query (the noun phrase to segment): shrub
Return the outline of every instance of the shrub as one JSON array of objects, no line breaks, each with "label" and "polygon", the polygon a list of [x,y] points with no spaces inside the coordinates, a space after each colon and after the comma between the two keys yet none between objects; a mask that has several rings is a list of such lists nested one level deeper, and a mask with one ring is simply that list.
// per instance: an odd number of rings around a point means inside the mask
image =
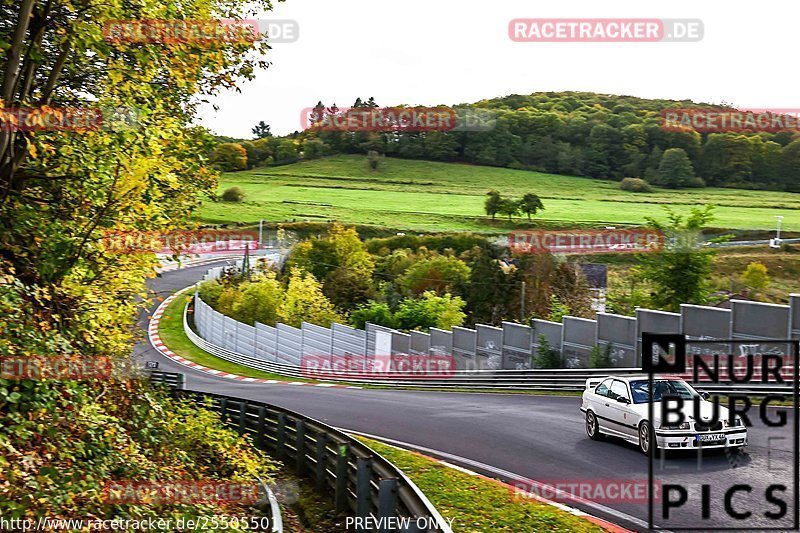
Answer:
[{"label": "shrub", "polygon": [[352,326],[358,329],[365,329],[367,322],[391,328],[396,328],[397,324],[393,314],[388,304],[375,301],[371,301],[366,304],[362,304],[354,311],[350,314],[349,321]]},{"label": "shrub", "polygon": [[761,263],[755,262],[750,262],[743,273],[741,274],[740,279],[746,286],[758,291],[762,291],[768,287],[770,280],[767,267]]},{"label": "shrub", "polygon": [[705,181],[700,176],[695,176],[695,177],[688,179],[685,186],[689,188],[704,188],[706,185]]},{"label": "shrub", "polygon": [[621,190],[629,191],[630,192],[645,193],[652,192],[652,189],[649,183],[645,179],[628,177],[623,179],[619,186]]},{"label": "shrub", "polygon": [[384,160],[384,156],[378,152],[374,150],[370,150],[368,153],[368,160],[369,166],[371,170],[377,170],[380,164]]},{"label": "shrub", "polygon": [[220,296],[224,289],[223,285],[216,278],[202,283],[199,288],[199,296],[204,302],[213,308],[216,308]]},{"label": "shrub", "polygon": [[242,145],[235,143],[222,143],[215,148],[211,155],[210,162],[213,167],[223,171],[231,171],[246,170],[248,163],[246,150]]},{"label": "shrub", "polygon": [[538,347],[537,352],[534,358],[535,366],[541,369],[555,369],[563,367],[562,360],[559,352],[554,348],[552,348],[545,335],[540,335],[538,339]]},{"label": "shrub", "polygon": [[232,187],[227,189],[223,192],[222,197],[223,201],[228,202],[242,202],[245,196],[244,192],[241,188],[237,187]]},{"label": "shrub", "polygon": [[608,343],[603,347],[596,345],[593,347],[590,355],[590,366],[593,368],[610,368],[613,366],[611,357],[613,348],[612,343]]}]

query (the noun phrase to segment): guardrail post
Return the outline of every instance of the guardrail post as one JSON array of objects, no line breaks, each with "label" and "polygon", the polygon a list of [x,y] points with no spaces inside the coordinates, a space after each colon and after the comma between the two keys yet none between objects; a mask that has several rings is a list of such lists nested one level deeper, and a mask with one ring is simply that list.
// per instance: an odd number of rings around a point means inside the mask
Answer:
[{"label": "guardrail post", "polygon": [[315,458],[316,462],[315,486],[317,490],[321,492],[325,490],[327,447],[328,438],[325,434],[319,433],[316,438],[316,454]]},{"label": "guardrail post", "polygon": [[228,418],[227,413],[227,405],[228,401],[227,398],[222,398],[220,401],[220,417],[223,424],[226,424]]},{"label": "guardrail post", "polygon": [[247,405],[246,401],[241,401],[239,407],[239,431],[240,435],[244,434],[247,429],[246,425]]},{"label": "guardrail post", "polygon": [[348,509],[348,466],[349,462],[350,448],[348,444],[340,444],[338,449],[335,472],[336,477],[335,482],[335,508],[337,513],[345,513]]},{"label": "guardrail post", "polygon": [[[379,480],[379,491],[378,514],[378,518],[393,517],[397,514],[395,512],[398,492],[398,483],[396,478],[387,478]],[[385,525],[379,529],[379,533],[387,533],[391,530]],[[389,521],[381,521],[385,524]]]},{"label": "guardrail post", "polygon": [[258,408],[258,418],[256,436],[256,442],[259,448],[263,450],[266,449],[266,440],[264,435],[265,431],[266,409],[265,405]]},{"label": "guardrail post", "polygon": [[298,475],[303,475],[305,462],[305,424],[304,420],[300,419],[296,421],[295,441],[296,455],[296,471]]},{"label": "guardrail post", "polygon": [[276,454],[278,459],[282,461],[284,460],[286,449],[285,451],[286,437],[286,415],[283,413],[278,413],[277,440],[277,447]]},{"label": "guardrail post", "polygon": [[356,499],[356,517],[368,517],[370,513],[371,503],[371,489],[372,461],[372,457],[359,457],[357,460]]},{"label": "guardrail post", "polygon": [[185,375],[182,373],[178,373],[176,379],[176,389],[183,390],[185,387]]}]

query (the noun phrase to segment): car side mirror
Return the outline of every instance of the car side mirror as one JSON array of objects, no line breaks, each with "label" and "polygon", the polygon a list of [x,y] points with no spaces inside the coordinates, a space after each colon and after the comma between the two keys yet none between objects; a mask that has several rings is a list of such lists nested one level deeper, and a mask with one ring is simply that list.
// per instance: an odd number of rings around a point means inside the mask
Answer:
[{"label": "car side mirror", "polygon": [[630,400],[628,398],[620,396],[619,395],[616,399],[617,402],[625,404],[630,404]]},{"label": "car side mirror", "polygon": [[702,399],[707,400],[710,398],[710,394],[707,392],[704,391],[699,393]]}]

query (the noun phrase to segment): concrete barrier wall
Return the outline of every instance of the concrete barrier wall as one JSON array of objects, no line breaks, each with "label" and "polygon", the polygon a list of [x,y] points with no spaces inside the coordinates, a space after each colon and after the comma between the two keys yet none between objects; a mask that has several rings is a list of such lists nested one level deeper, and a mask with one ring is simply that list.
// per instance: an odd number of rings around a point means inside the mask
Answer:
[{"label": "concrete barrier wall", "polygon": [[637,339],[636,362],[634,366],[641,366],[641,356],[642,352],[641,345],[641,339],[642,333],[670,333],[679,334],[681,330],[681,314],[645,309],[636,309],[635,316],[637,323]]},{"label": "concrete barrier wall", "polygon": [[430,354],[431,346],[431,334],[418,331],[412,331],[410,334],[410,353],[416,356],[426,355]]},{"label": "concrete barrier wall", "polygon": [[[345,356],[365,362],[374,359],[378,344],[390,356],[453,355],[457,370],[533,369],[539,345],[539,336],[544,335],[552,347],[561,353],[565,367],[571,368],[589,367],[592,348],[611,346],[612,365],[621,368],[639,367],[641,363],[641,333],[682,333],[692,340],[734,339],[743,340],[800,338],[800,294],[792,294],[789,306],[734,300],[731,310],[692,305],[682,305],[680,314],[637,308],[635,318],[599,312],[595,320],[567,316],[559,323],[536,319],[529,326],[505,321],[501,327],[478,324],[475,329],[454,327],[449,331],[433,328],[428,332],[399,332],[383,326],[368,323],[365,331],[334,323],[330,329],[306,323],[300,329],[281,324],[276,327],[257,323],[255,327],[238,322],[217,312],[196,296],[193,316],[196,329],[201,337],[218,346],[267,361],[298,365],[304,355],[325,356]],[[706,343],[689,348],[707,355],[729,352],[731,346],[725,343],[711,344]]]},{"label": "concrete barrier wall", "polygon": [[544,335],[551,347],[561,352],[562,346],[561,346],[563,331],[563,324],[544,320],[535,319],[532,321],[533,327],[531,345],[534,358],[538,355],[539,341],[540,336]]},{"label": "concrete barrier wall", "polygon": [[452,332],[435,328],[430,328],[430,353],[433,355],[450,355],[452,352]]},{"label": "concrete barrier wall", "polygon": [[613,367],[629,368],[635,366],[636,360],[636,318],[606,313],[597,313],[597,344],[600,348],[605,350],[607,345],[611,345],[611,359]]},{"label": "concrete barrier wall", "polygon": [[532,368],[532,328],[524,325],[508,322],[503,322],[503,339],[502,362],[502,368],[509,370],[519,370]]},{"label": "concrete barrier wall", "polygon": [[476,351],[478,368],[496,370],[502,368],[503,338],[503,329],[501,328],[479,324],[476,328],[477,347]]},{"label": "concrete barrier wall", "polygon": [[585,368],[589,366],[591,352],[597,341],[597,321],[588,319],[568,316],[562,318],[562,356],[565,368]]},{"label": "concrete barrier wall", "polygon": [[786,339],[790,338],[789,325],[790,306],[779,305],[738,300],[732,300],[732,339],[749,340],[763,338]]},{"label": "concrete barrier wall", "polygon": [[477,358],[476,354],[477,348],[477,331],[460,327],[452,327],[452,354],[455,360],[455,364],[456,370],[473,370],[477,368]]}]

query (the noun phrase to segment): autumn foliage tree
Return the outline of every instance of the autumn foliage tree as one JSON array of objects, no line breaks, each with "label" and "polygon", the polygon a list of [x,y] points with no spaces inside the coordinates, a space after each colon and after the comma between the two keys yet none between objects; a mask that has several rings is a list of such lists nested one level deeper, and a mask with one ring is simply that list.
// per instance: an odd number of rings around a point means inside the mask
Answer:
[{"label": "autumn foliage tree", "polygon": [[[248,19],[254,10],[270,10],[269,1],[188,0],[179,4],[149,0],[123,2],[19,0],[0,4],[0,241],[0,354],[6,357],[109,357],[115,364],[112,379],[68,380],[0,379],[0,514],[4,517],[125,517],[229,514],[232,509],[211,505],[157,509],[152,506],[111,507],[103,499],[102,483],[118,477],[132,479],[197,479],[233,476],[249,480],[270,475],[269,463],[232,433],[222,429],[216,416],[171,402],[142,383],[128,365],[133,344],[137,311],[149,303],[143,279],[154,275],[155,257],[151,254],[119,253],[108,242],[108,233],[166,232],[183,228],[191,209],[216,189],[216,173],[205,166],[213,141],[207,133],[191,124],[199,101],[221,89],[230,89],[266,64],[264,40],[154,43],[114,41],[107,30],[112,21],[183,18],[209,21],[213,15]],[[70,109],[83,108],[94,117],[103,117],[92,126],[50,130],[44,118],[62,119]],[[27,127],[17,127],[21,109],[31,120]]]}]

